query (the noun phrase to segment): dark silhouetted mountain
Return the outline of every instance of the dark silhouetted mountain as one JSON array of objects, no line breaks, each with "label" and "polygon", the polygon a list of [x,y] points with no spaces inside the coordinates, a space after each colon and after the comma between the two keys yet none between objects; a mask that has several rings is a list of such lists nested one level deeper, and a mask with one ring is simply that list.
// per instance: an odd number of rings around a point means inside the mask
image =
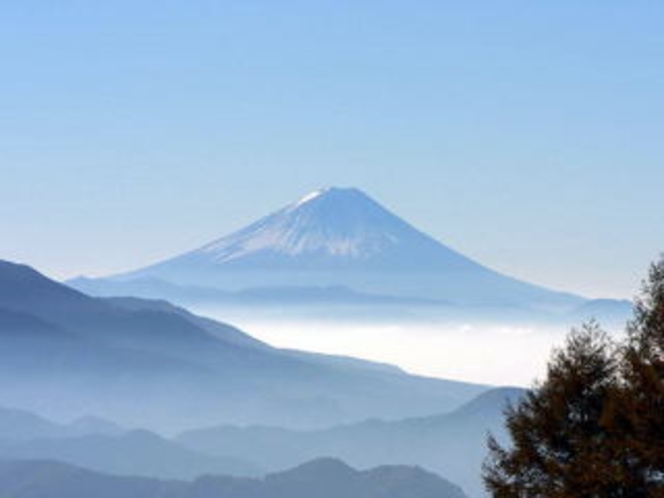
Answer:
[{"label": "dark silhouetted mountain", "polygon": [[52,461],[12,461],[0,462],[0,497],[9,498],[119,498],[341,498],[465,498],[464,493],[458,487],[431,473],[413,467],[381,467],[362,472],[355,470],[336,460],[321,459],[279,474],[272,474],[261,480],[223,477],[202,477],[192,482],[152,480],[147,478],[110,476]]},{"label": "dark silhouetted mountain", "polygon": [[126,432],[118,436],[96,435],[34,439],[28,441],[0,444],[0,456],[9,459],[50,459],[87,467],[98,471],[116,474],[168,478],[190,479],[203,474],[221,474],[239,476],[253,476],[261,474],[260,469],[254,465],[238,459],[219,456],[210,456],[184,447],[147,431],[135,430]]},{"label": "dark silhouetted mountain", "polygon": [[486,437],[490,431],[499,438],[504,435],[503,412],[508,402],[517,400],[525,391],[515,388],[499,388],[484,393],[458,409],[447,414],[394,421],[373,420],[317,431],[292,431],[271,427],[219,427],[188,432],[178,436],[178,441],[193,448],[213,454],[221,451],[239,458],[251,459],[266,468],[278,470],[323,455],[335,456],[362,468],[383,463],[417,465],[431,469],[459,484],[472,496],[481,496],[483,488],[480,477],[482,462],[486,455]]},{"label": "dark silhouetted mountain", "polygon": [[[464,256],[411,226],[360,191],[352,188],[330,188],[316,191],[240,230],[177,257],[128,273],[111,278],[115,282],[137,282],[136,292],[141,285],[140,279],[156,279],[174,284],[197,287],[210,287],[227,291],[243,291],[248,293],[247,299],[256,298],[256,288],[262,289],[263,297],[275,298],[276,289],[293,288],[290,293],[295,298],[297,288],[352,289],[357,300],[373,295],[391,299],[399,298],[444,301],[462,305],[503,306],[518,306],[548,310],[568,310],[583,303],[583,299],[577,296],[549,290],[502,275]],[[74,281],[74,285],[93,287],[90,282]],[[328,292],[326,298],[335,299],[340,295]],[[316,294],[308,292],[307,300]]]},{"label": "dark silhouetted mountain", "polygon": [[196,316],[166,303],[136,299],[108,299],[92,298],[54,282],[28,267],[0,261],[0,385],[5,403],[61,418],[88,413],[102,414],[125,425],[170,429],[206,425],[222,421],[236,423],[260,423],[312,427],[356,420],[378,415],[393,418],[438,412],[457,406],[483,390],[483,386],[411,376],[397,369],[362,361],[275,349],[250,337],[233,327]]}]

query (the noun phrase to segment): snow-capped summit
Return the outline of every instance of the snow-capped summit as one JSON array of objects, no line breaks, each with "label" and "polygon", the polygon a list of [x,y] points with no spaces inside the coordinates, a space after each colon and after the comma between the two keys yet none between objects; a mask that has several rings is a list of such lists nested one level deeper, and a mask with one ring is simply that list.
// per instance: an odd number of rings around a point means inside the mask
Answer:
[{"label": "snow-capped summit", "polygon": [[324,195],[335,187],[327,187],[325,188],[321,188],[311,192],[305,195],[299,200],[295,203],[295,207],[298,207],[319,197]]},{"label": "snow-capped summit", "polygon": [[248,258],[293,258],[319,258],[319,263],[328,265],[343,262],[357,261],[366,264],[374,258],[393,251],[400,247],[414,249],[414,245],[428,245],[433,242],[382,207],[359,190],[351,188],[326,188],[309,193],[297,201],[245,228],[208,244],[192,254],[205,257],[215,264],[229,263]]},{"label": "snow-capped summit", "polygon": [[215,240],[187,253],[137,271],[115,277],[121,280],[150,277],[180,284],[210,286],[233,290],[259,287],[270,288],[341,285],[355,290],[383,294],[442,298],[462,302],[510,303],[529,299],[536,295],[549,296],[552,292],[499,274],[451,249],[415,228],[382,206],[359,189],[330,187],[316,190],[244,228]]},{"label": "snow-capped summit", "polygon": [[472,262],[418,231],[373,200],[359,189],[330,187],[311,192],[294,202],[238,231],[222,237],[173,261],[229,267],[280,268],[348,269],[357,267],[387,270],[394,268],[411,268],[443,264],[455,268],[473,266]]}]

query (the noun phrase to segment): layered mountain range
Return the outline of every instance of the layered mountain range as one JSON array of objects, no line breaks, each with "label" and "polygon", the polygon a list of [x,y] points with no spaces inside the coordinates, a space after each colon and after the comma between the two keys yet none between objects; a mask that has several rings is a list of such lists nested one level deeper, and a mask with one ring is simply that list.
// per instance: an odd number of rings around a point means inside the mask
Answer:
[{"label": "layered mountain range", "polygon": [[[95,298],[54,281],[27,266],[0,261],[0,386],[3,404],[27,408],[60,419],[98,413],[121,424],[90,416],[66,424],[54,423],[19,410],[0,410],[0,456],[9,459],[52,459],[115,474],[188,479],[207,473],[248,476],[277,471],[323,456],[334,456],[362,468],[385,464],[421,465],[450,478],[475,496],[481,495],[480,469],[488,430],[501,434],[504,400],[518,396],[520,391],[489,390],[484,386],[410,375],[389,365],[349,358],[275,348],[252,337],[235,327],[196,315],[165,301],[129,297]],[[147,431],[128,431],[122,427],[148,427],[151,431],[172,432],[191,428],[172,440]]]},{"label": "layered mountain range", "polygon": [[377,419],[312,431],[289,430],[273,427],[251,427],[221,426],[188,431],[179,435],[176,441],[192,449],[214,455],[231,455],[235,458],[249,460],[266,469],[281,469],[324,455],[336,457],[361,468],[384,464],[398,464],[417,465],[437,472],[459,485],[471,496],[483,496],[484,490],[481,478],[482,466],[487,454],[487,437],[489,433],[500,440],[508,438],[503,423],[505,409],[509,403],[517,403],[526,390],[515,388],[497,388],[486,392],[452,412],[392,421]]},{"label": "layered mountain range", "polygon": [[0,262],[0,386],[5,404],[27,408],[60,417],[88,413],[99,413],[130,426],[147,426],[159,428],[186,428],[224,421],[234,423],[263,423],[299,427],[312,427],[356,420],[378,415],[393,418],[446,411],[484,390],[483,386],[408,375],[395,367],[353,359],[273,348],[230,326],[197,316],[164,302],[127,298],[104,299],[90,297],[47,278],[29,267]]},{"label": "layered mountain range", "polygon": [[[21,497],[82,496],[99,485],[126,496],[212,496],[245,497],[308,496],[321,485],[337,496],[400,498],[464,495],[459,489],[421,469],[399,467],[359,472],[336,460],[318,460],[291,471],[259,478],[323,456],[339,458],[361,469],[387,464],[421,466],[449,477],[473,496],[482,496],[480,473],[488,430],[500,437],[506,400],[517,400],[523,391],[411,375],[388,364],[273,347],[232,326],[193,313],[168,302],[232,306],[304,310],[334,305],[333,316],[341,319],[353,306],[385,319],[403,310],[472,318],[495,309],[513,319],[519,316],[609,317],[619,321],[630,312],[630,302],[591,300],[518,281],[469,259],[409,225],[357,189],[318,190],[243,229],[184,254],[138,270],[101,279],[77,279],[64,286],[29,267],[0,260],[0,404],[22,409],[0,409],[0,470],[0,495]],[[69,423],[58,423],[30,414],[25,408],[63,421],[95,413]],[[233,475],[237,477],[199,478],[204,473]],[[52,459],[67,463],[21,461],[15,459]],[[150,478],[196,479],[192,481],[158,481]],[[102,473],[142,476],[121,478]],[[150,430],[127,430],[123,427],[145,427]]]},{"label": "layered mountain range", "polygon": [[231,475],[237,477],[257,477],[289,469],[324,456],[338,458],[358,468],[365,469],[382,465],[417,466],[433,471],[459,485],[471,496],[482,497],[481,467],[486,454],[486,436],[490,432],[501,440],[506,437],[503,421],[503,411],[509,402],[516,402],[526,391],[513,388],[497,388],[485,392],[451,412],[391,421],[378,418],[316,430],[298,430],[269,426],[235,426],[225,425],[186,431],[174,437],[167,437],[145,430],[127,430],[110,422],[97,419],[94,423],[57,423],[23,410],[0,408],[0,457],[9,460],[53,460],[105,473],[166,479],[194,479],[205,474]]},{"label": "layered mountain range", "polygon": [[465,494],[458,487],[435,475],[418,468],[398,466],[384,466],[366,471],[358,471],[337,460],[329,459],[319,459],[281,473],[269,475],[262,479],[243,479],[219,476],[204,476],[192,481],[168,481],[136,477],[122,477],[95,472],[78,467],[51,461],[0,461],[0,495],[4,498],[117,498],[308,498],[313,496],[320,498],[352,497],[357,498],[465,498]]}]

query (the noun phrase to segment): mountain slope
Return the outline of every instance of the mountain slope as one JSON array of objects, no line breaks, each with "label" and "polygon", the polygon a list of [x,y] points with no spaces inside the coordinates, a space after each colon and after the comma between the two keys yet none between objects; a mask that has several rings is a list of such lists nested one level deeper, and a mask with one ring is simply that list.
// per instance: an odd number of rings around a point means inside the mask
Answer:
[{"label": "mountain slope", "polygon": [[0,440],[19,440],[31,439],[41,437],[52,437],[57,436],[63,433],[66,428],[49,420],[27,411],[8,408],[0,407]]},{"label": "mountain slope", "polygon": [[357,189],[330,188],[317,191],[234,233],[220,238],[197,249],[163,262],[111,278],[115,282],[129,282],[147,279],[158,279],[180,285],[212,287],[229,291],[255,288],[314,287],[344,286],[356,292],[406,298],[437,299],[465,305],[500,306],[521,306],[548,309],[569,309],[585,301],[578,296],[552,291],[504,276],[464,256],[414,228]]},{"label": "mountain slope", "polygon": [[110,476],[51,461],[10,461],[0,462],[0,495],[5,498],[77,498],[180,498],[309,498],[313,496],[319,498],[465,498],[463,492],[456,486],[435,475],[417,468],[399,467],[381,467],[369,471],[359,472],[338,461],[327,459],[312,462],[286,472],[271,475],[263,480],[241,479],[225,477],[203,477],[192,482],[174,481],[162,481],[144,478]]},{"label": "mountain slope", "polygon": [[7,459],[51,459],[82,466],[99,471],[115,474],[153,477],[190,479],[200,475],[212,473],[239,476],[249,476],[258,475],[262,472],[255,466],[239,459],[217,456],[210,456],[182,446],[147,431],[135,430],[116,436],[93,434],[81,436],[42,438],[10,443],[0,443],[0,455]]},{"label": "mountain slope", "polygon": [[508,402],[518,400],[524,391],[516,388],[499,388],[484,393],[458,409],[447,414],[393,421],[374,420],[317,431],[292,431],[268,427],[219,427],[182,433],[176,440],[195,449],[213,454],[220,451],[239,458],[252,459],[267,469],[280,469],[323,455],[333,456],[363,468],[381,463],[419,465],[440,473],[460,485],[472,496],[482,495],[481,466],[487,452],[486,437],[490,431],[498,437],[504,437],[503,412]]},{"label": "mountain slope", "polygon": [[119,435],[124,432],[123,428],[109,421],[97,417],[87,416],[79,418],[67,424],[57,423],[28,411],[0,406],[0,440],[7,444],[41,438],[60,438],[93,434]]},{"label": "mountain slope", "polygon": [[419,377],[371,363],[277,349],[255,340],[235,328],[196,316],[166,303],[133,299],[95,299],[56,283],[27,267],[0,261],[0,387],[3,393],[3,402],[53,416],[70,418],[86,413],[101,413],[128,426],[149,426],[169,429],[205,425],[221,421],[237,423],[262,423],[311,427],[361,419],[379,414],[393,418],[435,412],[456,406],[486,388],[482,386]]},{"label": "mountain slope", "polygon": [[314,192],[243,229],[214,241],[169,263],[173,265],[209,265],[260,269],[309,268],[317,270],[327,268],[336,270],[369,269],[380,271],[409,270],[429,270],[432,266],[457,271],[466,270],[481,271],[485,269],[462,255],[445,247],[391,213],[357,189],[330,188]]}]

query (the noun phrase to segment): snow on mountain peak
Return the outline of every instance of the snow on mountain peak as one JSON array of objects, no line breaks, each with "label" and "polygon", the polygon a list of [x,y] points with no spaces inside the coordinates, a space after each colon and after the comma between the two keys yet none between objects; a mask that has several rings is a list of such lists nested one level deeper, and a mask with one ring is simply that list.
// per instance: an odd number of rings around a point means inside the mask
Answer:
[{"label": "snow on mountain peak", "polygon": [[326,286],[343,286],[364,292],[386,295],[415,296],[486,305],[543,302],[548,307],[578,305],[579,297],[558,294],[502,275],[466,257],[410,225],[357,188],[330,187],[316,190],[246,227],[199,248],[147,267],[119,276],[124,279],[151,277],[173,282],[236,290],[259,287]]},{"label": "snow on mountain peak", "polygon": [[308,193],[302,197],[296,202],[291,205],[294,210],[314,201],[324,201],[338,206],[352,202],[358,203],[356,207],[361,208],[360,204],[365,203],[377,204],[372,200],[363,192],[357,188],[347,187],[323,187]]},{"label": "snow on mountain peak", "polygon": [[321,188],[313,191],[307,194],[294,204],[294,207],[299,207],[325,194],[331,188],[327,187],[325,188]]},{"label": "snow on mountain peak", "polygon": [[347,272],[358,271],[387,272],[443,268],[449,270],[483,270],[480,266],[413,227],[357,188],[326,187],[312,192],[244,228],[217,239],[201,247],[139,271],[145,274],[152,272],[183,276],[197,274],[207,279],[206,275],[221,267],[234,270],[279,271],[335,271]]},{"label": "snow on mountain peak", "polygon": [[386,210],[358,189],[329,187],[315,190],[295,202],[241,230],[210,243],[197,251],[212,257],[218,263],[232,261],[252,254],[268,252],[285,256],[312,255],[339,257],[355,259],[365,259],[398,243],[410,229],[407,224]]}]

